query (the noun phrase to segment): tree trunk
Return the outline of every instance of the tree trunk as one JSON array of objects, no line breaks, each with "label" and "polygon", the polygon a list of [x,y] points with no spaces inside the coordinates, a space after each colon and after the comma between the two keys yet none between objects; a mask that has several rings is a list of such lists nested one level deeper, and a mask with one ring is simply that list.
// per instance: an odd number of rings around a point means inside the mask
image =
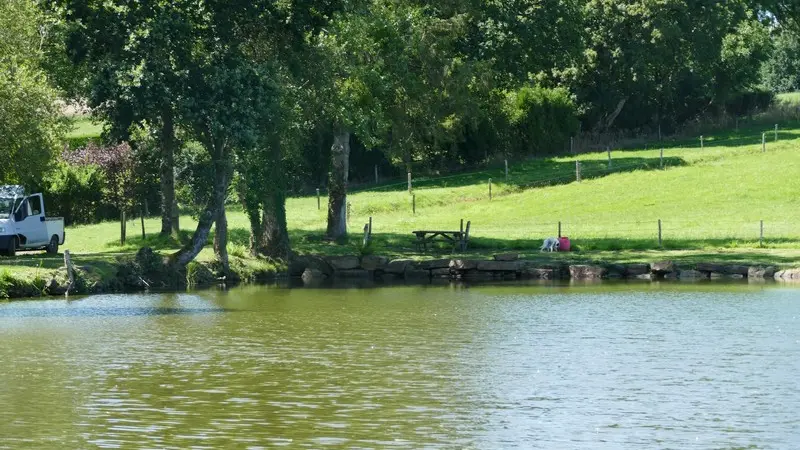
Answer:
[{"label": "tree trunk", "polygon": [[262,221],[263,227],[261,253],[270,257],[285,260],[289,260],[290,246],[286,218],[285,197],[285,193],[282,186],[273,186],[265,197],[263,204],[263,212]]},{"label": "tree trunk", "polygon": [[162,126],[160,132],[161,158],[160,164],[161,209],[161,213],[162,225],[160,234],[165,235],[170,235],[175,231],[177,224],[172,222],[174,217],[175,193],[174,156],[175,146],[175,135],[174,124],[171,110],[168,107],[162,114]]},{"label": "tree trunk", "polygon": [[260,253],[276,259],[289,260],[290,244],[286,216],[286,180],[284,173],[282,159],[282,149],[278,141],[272,145],[269,159],[270,163],[268,169],[268,183],[264,183],[264,194],[262,200],[262,225]]},{"label": "tree trunk", "polygon": [[191,240],[182,248],[171,256],[171,260],[180,267],[184,267],[195,258],[207,243],[211,227],[220,214],[220,210],[224,208],[231,177],[230,156],[228,150],[222,149],[215,154],[213,195],[199,217],[197,226]]},{"label": "tree trunk", "polygon": [[222,267],[223,273],[227,276],[230,272],[229,260],[227,251],[228,231],[228,227],[225,208],[223,206],[218,212],[215,222],[215,231],[214,248],[215,254]]},{"label": "tree trunk", "polygon": [[329,177],[329,200],[327,224],[327,236],[332,239],[337,240],[344,238],[347,234],[346,200],[349,165],[349,157],[350,149],[349,142],[350,132],[343,130],[338,132],[334,136],[334,140],[331,150],[331,165]]},{"label": "tree trunk", "polygon": [[255,257],[258,253],[258,248],[261,244],[261,235],[262,231],[261,222],[261,213],[257,196],[254,195],[255,190],[248,184],[251,180],[245,170],[239,172],[240,178],[237,188],[239,200],[248,219],[250,230],[249,253]]}]

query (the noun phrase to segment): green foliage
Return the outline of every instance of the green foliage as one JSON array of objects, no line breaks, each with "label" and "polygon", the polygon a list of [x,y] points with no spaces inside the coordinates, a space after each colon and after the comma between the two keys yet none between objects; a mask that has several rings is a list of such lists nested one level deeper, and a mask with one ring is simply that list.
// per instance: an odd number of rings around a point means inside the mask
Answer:
[{"label": "green foliage", "polygon": [[765,111],[774,104],[776,97],[774,92],[762,90],[751,90],[737,93],[727,100],[725,104],[725,111],[729,114],[733,115],[737,117],[742,117],[760,111]]},{"label": "green foliage", "polygon": [[775,92],[787,92],[800,90],[800,33],[792,29],[781,29],[774,40],[774,48],[770,59],[766,62],[762,68],[763,83],[769,89]]},{"label": "green foliage", "polygon": [[76,166],[61,162],[43,179],[43,188],[47,198],[48,213],[50,214],[64,217],[66,224],[70,225],[78,223],[92,223],[117,216],[116,209],[110,210],[103,197],[103,190],[106,183],[102,172],[95,166]]},{"label": "green foliage", "polygon": [[526,86],[514,91],[506,93],[503,110],[508,121],[507,140],[507,154],[521,156],[541,155],[555,152],[562,149],[565,142],[577,133],[578,125],[576,108],[568,92],[564,89],[550,89]]},{"label": "green foliage", "polygon": [[39,45],[41,40],[39,33],[40,16],[34,3],[26,0],[0,1],[0,106],[0,158],[3,162],[0,166],[0,179],[6,184],[22,184],[30,186],[37,184],[48,169],[66,128],[66,121],[61,116],[56,101],[56,92],[48,85],[46,77],[40,66],[42,56]]}]

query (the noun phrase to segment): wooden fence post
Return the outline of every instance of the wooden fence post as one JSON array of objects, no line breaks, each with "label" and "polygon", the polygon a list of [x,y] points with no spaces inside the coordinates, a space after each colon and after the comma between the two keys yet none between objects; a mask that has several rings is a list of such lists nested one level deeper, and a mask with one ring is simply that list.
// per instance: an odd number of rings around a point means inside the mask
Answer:
[{"label": "wooden fence post", "polygon": [[318,188],[317,187],[316,192],[317,202],[318,210],[322,209],[321,208],[320,193],[320,189]]},{"label": "wooden fence post", "polygon": [[607,146],[608,162],[608,169],[610,170],[612,166],[612,161],[610,147]]},{"label": "wooden fence post", "polygon": [[120,240],[120,245],[124,246],[126,242],[126,214],[124,210],[121,213],[121,226],[120,233],[121,231]]},{"label": "wooden fence post", "polygon": [[415,194],[412,194],[412,214],[414,214],[415,216],[416,211]]},{"label": "wooden fence post", "polygon": [[658,221],[658,242],[659,248],[663,248],[662,233],[662,222],[660,218]]},{"label": "wooden fence post", "polygon": [[775,137],[775,142],[779,141],[778,140],[778,124],[775,124],[775,129],[774,133]]},{"label": "wooden fence post", "polygon": [[143,242],[146,238],[145,224],[144,220],[145,216],[145,208],[143,204],[142,206],[140,221],[141,221],[142,238]]},{"label": "wooden fence post", "polygon": [[701,149],[702,151],[704,148],[704,136],[701,135],[700,137]]},{"label": "wooden fence post", "polygon": [[562,236],[562,223],[560,220],[558,223],[558,237],[561,238]]},{"label": "wooden fence post", "polygon": [[582,181],[581,176],[581,165],[580,161],[576,161],[576,180],[577,182],[581,182]]},{"label": "wooden fence post", "polygon": [[507,181],[508,177],[508,163],[507,158],[505,161],[504,159],[505,167],[505,178]]},{"label": "wooden fence post", "polygon": [[412,175],[410,171],[407,174],[407,178],[408,192],[411,193],[412,191]]},{"label": "wooden fence post", "polygon": [[492,200],[492,180],[490,177],[488,183],[489,195],[489,199]]},{"label": "wooden fence post", "polygon": [[763,247],[764,243],[764,222],[762,219],[760,222],[760,247]]},{"label": "wooden fence post", "polygon": [[762,153],[765,153],[766,151],[766,133],[762,133]]},{"label": "wooden fence post", "polygon": [[70,291],[74,284],[74,269],[71,260],[70,251],[68,250],[63,251],[64,257],[65,266],[68,274],[69,283],[65,291],[65,296],[68,296]]},{"label": "wooden fence post", "polygon": [[371,215],[369,218],[369,232],[371,238],[372,231],[372,227],[373,219]]}]

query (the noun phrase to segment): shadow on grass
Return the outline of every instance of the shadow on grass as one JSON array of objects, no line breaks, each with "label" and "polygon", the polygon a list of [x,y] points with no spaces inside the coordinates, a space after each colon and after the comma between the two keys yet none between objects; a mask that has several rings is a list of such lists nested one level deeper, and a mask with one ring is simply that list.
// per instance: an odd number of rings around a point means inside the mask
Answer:
[{"label": "shadow on grass", "polygon": [[[575,251],[563,253],[544,253],[540,251],[541,240],[483,238],[479,236],[472,236],[468,252],[454,252],[452,244],[443,243],[435,244],[423,253],[416,248],[415,237],[410,233],[374,233],[368,250],[361,247],[361,237],[351,235],[347,244],[339,245],[323,240],[321,232],[292,232],[292,244],[295,251],[302,253],[334,255],[375,254],[396,258],[451,257],[456,256],[468,258],[490,258],[497,253],[514,252],[526,259],[562,262],[589,262],[598,260],[628,262],[652,261],[666,258],[685,263],[715,261],[719,262],[784,265],[800,264],[800,249],[794,255],[780,255],[781,251],[789,253],[800,248],[800,238],[788,238],[770,239],[765,243],[767,248],[760,249],[757,242],[734,238],[714,239],[693,239],[665,240],[663,249],[658,248],[657,241],[649,239],[623,239],[601,238],[579,239],[573,241]],[[791,248],[769,248],[773,243]]]},{"label": "shadow on grass", "polygon": [[[558,161],[550,158],[530,160],[511,168],[507,180],[504,175],[504,169],[498,168],[449,176],[430,178],[413,179],[413,188],[418,189],[441,188],[454,188],[477,185],[484,185],[491,177],[497,184],[519,189],[529,187],[566,184],[576,181],[576,165],[574,161]],[[581,161],[581,175],[583,179],[604,177],[612,174],[631,172],[639,170],[661,170],[661,158],[627,157],[613,158],[610,168],[606,160],[591,160]],[[354,190],[350,193],[365,192],[401,192],[407,190],[407,183],[396,183],[390,185]],[[680,157],[671,156],[664,158],[664,167],[684,166],[688,164]]]},{"label": "shadow on grass", "polygon": [[[290,234],[293,250],[299,253],[329,255],[360,255],[373,254],[396,258],[434,258],[457,257],[485,259],[497,253],[518,252],[522,258],[545,262],[582,262],[603,261],[636,262],[666,259],[688,263],[702,261],[783,265],[800,264],[800,237],[773,238],[765,242],[767,248],[759,249],[757,241],[732,238],[664,240],[664,249],[659,249],[656,239],[573,238],[573,251],[566,253],[543,253],[539,251],[541,239],[506,239],[472,236],[468,252],[454,252],[453,245],[446,243],[433,244],[424,252],[417,249],[414,235],[410,233],[375,233],[369,246],[364,249],[360,233],[352,233],[344,244],[338,244],[325,239],[323,231],[292,230]],[[75,253],[72,260],[75,264],[100,274],[114,273],[117,257],[134,253],[144,242],[140,239],[131,239],[126,247],[107,252]],[[63,266],[63,255],[51,255],[41,252],[24,252],[14,258],[0,257],[0,268],[25,268],[28,272],[40,269],[57,269]],[[230,245],[249,246],[249,231],[244,228],[230,228],[229,233]],[[154,236],[143,241],[148,245],[157,244],[155,249],[166,253],[175,249],[176,242]],[[209,245],[214,241],[211,235]]]}]

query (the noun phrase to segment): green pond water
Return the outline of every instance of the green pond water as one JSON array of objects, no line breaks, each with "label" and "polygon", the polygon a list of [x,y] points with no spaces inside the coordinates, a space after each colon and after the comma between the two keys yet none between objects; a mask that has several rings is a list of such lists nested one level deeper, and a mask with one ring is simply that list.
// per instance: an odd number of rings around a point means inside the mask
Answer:
[{"label": "green pond water", "polygon": [[508,285],[496,287],[433,286],[368,289],[298,289],[258,287],[176,294],[104,295],[75,300],[19,301],[0,304],[0,448],[464,448],[489,449],[518,448],[704,448],[800,448],[800,289],[791,286],[735,284],[603,284],[586,286]]}]

